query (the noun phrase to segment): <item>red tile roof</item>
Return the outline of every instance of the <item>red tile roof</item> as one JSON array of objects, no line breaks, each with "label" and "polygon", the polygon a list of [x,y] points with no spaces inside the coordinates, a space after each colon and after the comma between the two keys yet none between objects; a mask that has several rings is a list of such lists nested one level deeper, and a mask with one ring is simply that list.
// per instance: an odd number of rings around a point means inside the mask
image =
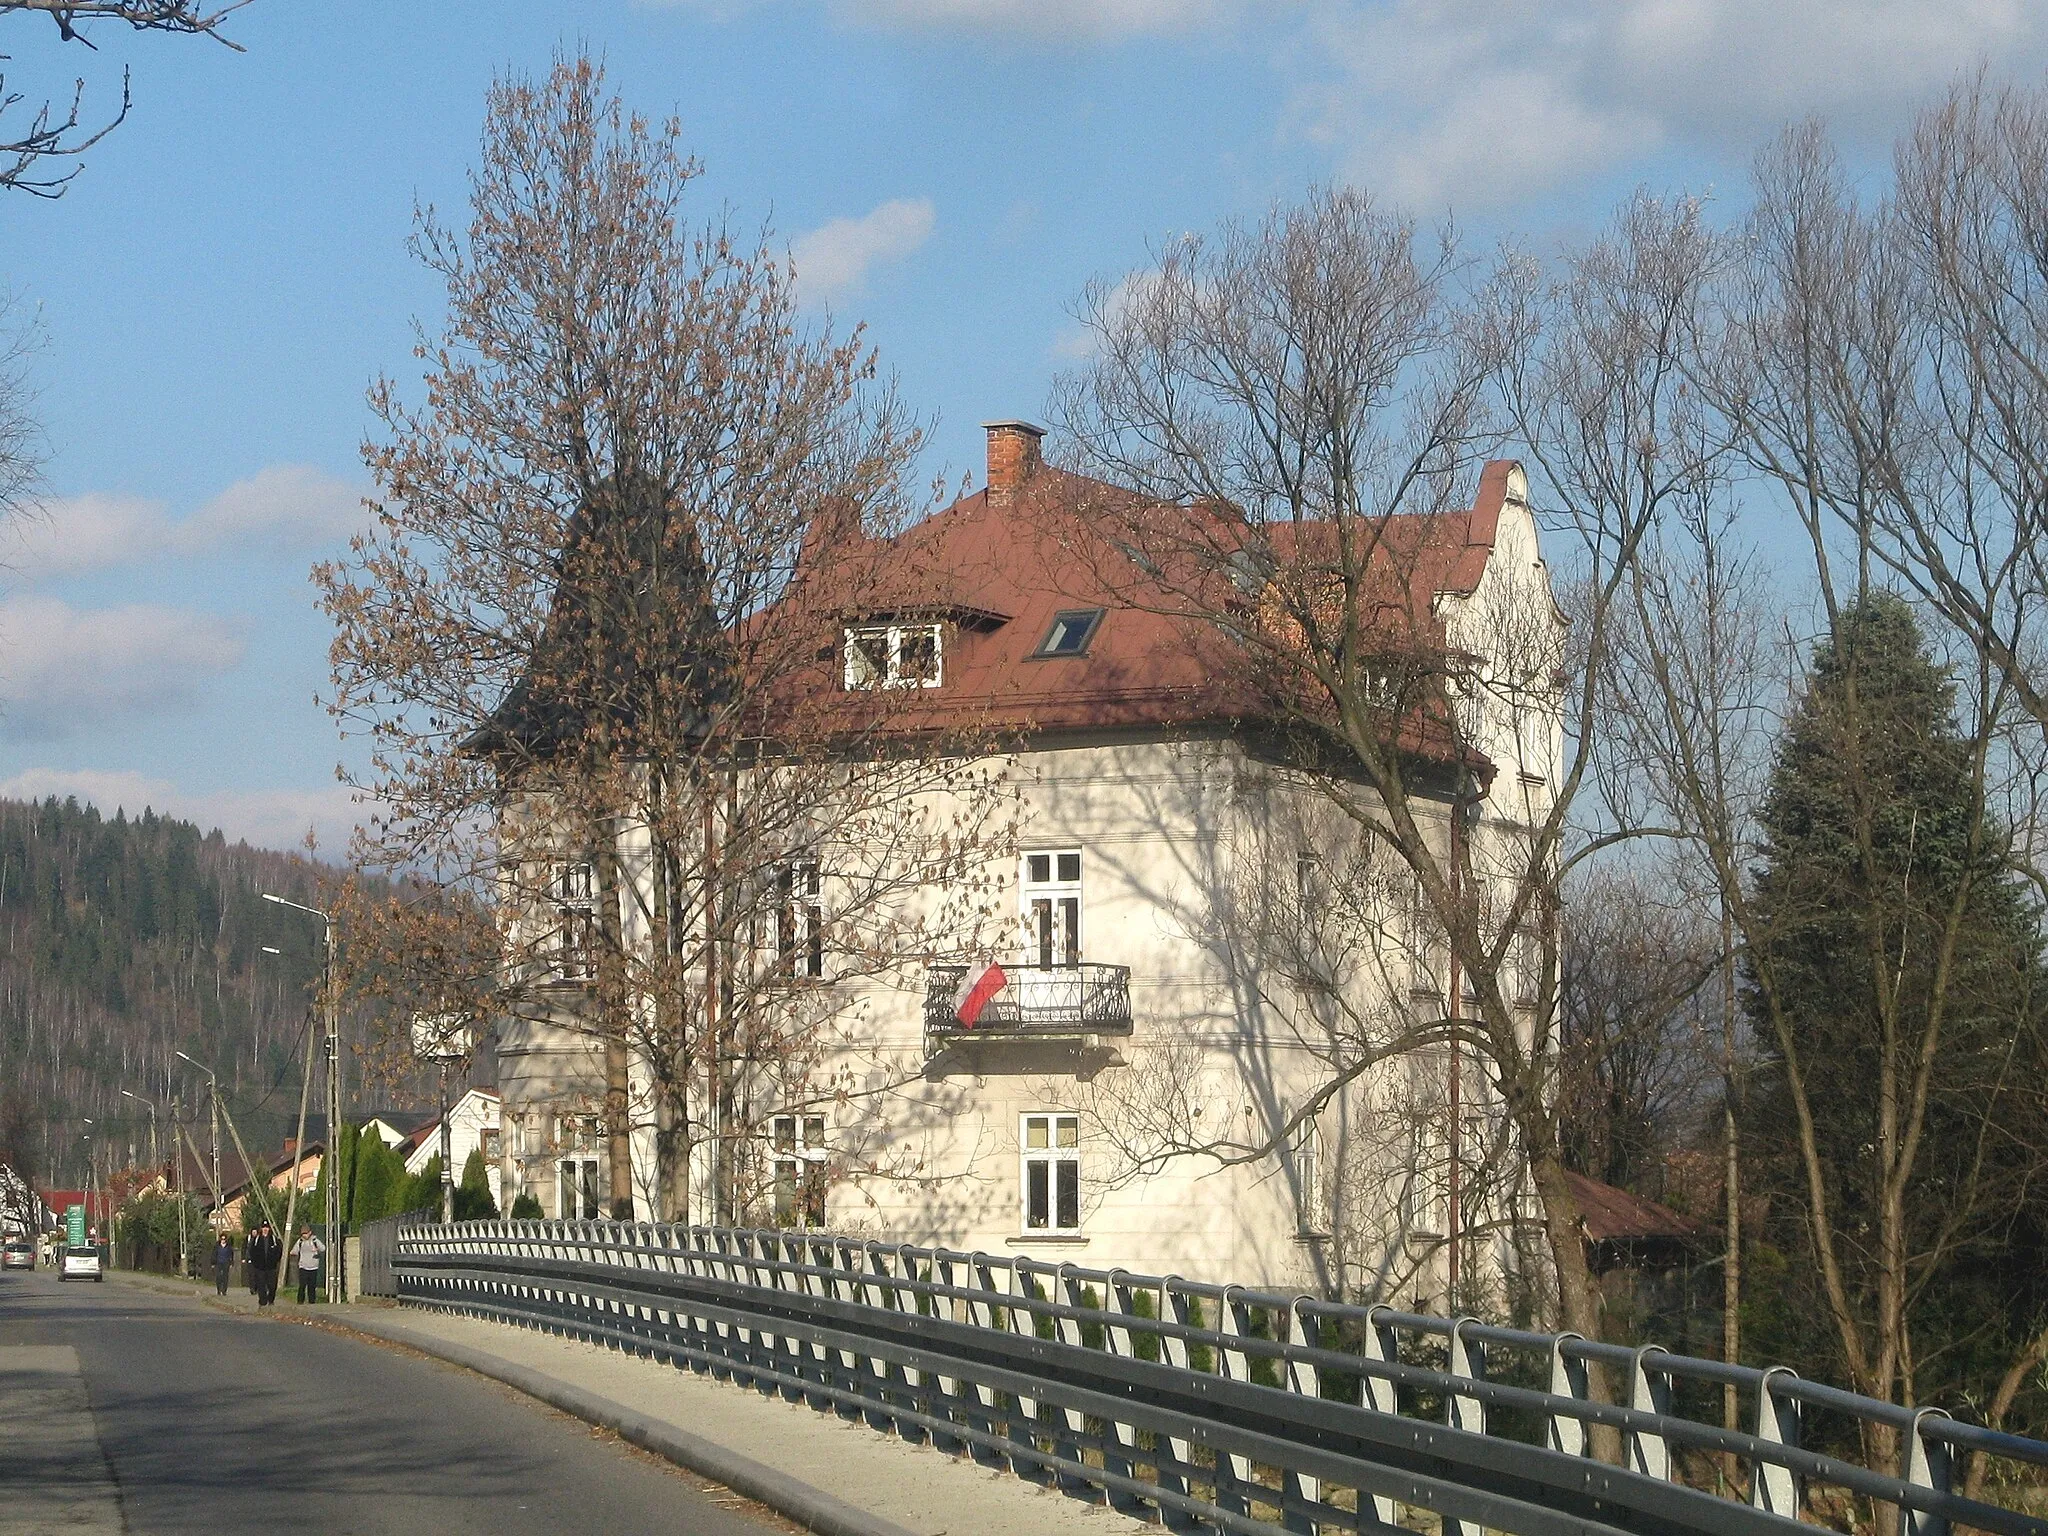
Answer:
[{"label": "red tile roof", "polygon": [[[921,617],[954,620],[943,658],[943,686],[883,700],[889,733],[980,727],[1021,733],[1244,721],[1271,714],[1233,643],[1200,611],[1217,598],[1189,597],[1202,581],[1221,584],[1212,559],[1205,574],[1171,580],[1116,536],[1124,524],[1172,518],[1171,540],[1224,554],[1244,529],[1193,508],[1152,503],[1103,483],[1042,465],[1012,494],[980,490],[885,542],[828,534],[808,548],[789,601],[830,613],[836,622]],[[1384,620],[1391,634],[1426,646],[1444,643],[1435,599],[1474,590],[1491,555],[1512,465],[1498,460],[1485,466],[1474,507],[1440,517],[1399,516],[1346,529],[1355,561],[1385,584]],[[1336,564],[1343,541],[1332,524],[1312,523],[1268,529],[1266,543],[1294,589]],[[1036,657],[1058,612],[1095,607],[1107,610],[1084,655]],[[840,652],[825,642],[803,691],[839,692]],[[1419,744],[1433,755],[1448,755],[1449,741],[1439,722]]]},{"label": "red tile roof", "polygon": [[1711,1228],[1658,1203],[1583,1175],[1568,1172],[1565,1177],[1572,1193],[1586,1238],[1595,1243],[1640,1243],[1659,1240],[1694,1245],[1710,1237]]}]

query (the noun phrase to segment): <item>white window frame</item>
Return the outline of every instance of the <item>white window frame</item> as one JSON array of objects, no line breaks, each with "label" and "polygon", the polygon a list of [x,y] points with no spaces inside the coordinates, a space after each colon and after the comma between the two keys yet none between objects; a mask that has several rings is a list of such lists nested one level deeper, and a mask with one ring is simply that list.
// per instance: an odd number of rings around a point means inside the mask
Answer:
[{"label": "white window frame", "polygon": [[597,924],[597,885],[595,868],[589,861],[566,861],[550,864],[545,895],[550,923],[543,945],[549,970],[555,978],[567,982],[588,982],[595,974],[594,943]]},{"label": "white window frame", "polygon": [[775,1227],[786,1230],[823,1228],[826,1223],[826,1120],[824,1115],[794,1111],[769,1118],[769,1150],[771,1213]]},{"label": "white window frame", "polygon": [[[944,670],[944,645],[943,626],[936,622],[849,625],[844,632],[843,665],[843,687],[848,691],[867,691],[879,688],[936,688],[942,686]],[[932,666],[930,676],[920,677],[907,673],[905,662],[905,640],[922,637],[930,639]],[[884,641],[886,664],[878,677],[875,658],[871,657],[861,642]]]},{"label": "white window frame", "polygon": [[[557,1159],[557,1191],[558,1219],[596,1219],[601,1210],[598,1178],[599,1164],[596,1158],[573,1156]],[[573,1202],[577,1209],[561,1208]]]},{"label": "white window frame", "polygon": [[1323,1191],[1319,1126],[1318,1118],[1312,1115],[1302,1120],[1290,1135],[1286,1150],[1289,1171],[1296,1202],[1296,1228],[1299,1236],[1324,1236],[1328,1228]]},{"label": "white window frame", "polygon": [[[1069,968],[1081,964],[1085,939],[1083,889],[1083,850],[1075,846],[1026,850],[1020,861],[1020,955],[1024,968]],[[1033,859],[1046,859],[1047,877],[1042,880],[1032,878]],[[1045,915],[1052,925],[1050,931],[1040,928],[1039,902],[1048,903]],[[1061,866],[1071,859],[1071,877]]]},{"label": "white window frame", "polygon": [[772,872],[773,912],[775,956],[778,975],[789,980],[821,980],[824,975],[824,921],[822,899],[822,873],[815,859],[796,859],[776,866]]},{"label": "white window frame", "polygon": [[[1019,1163],[1020,1231],[1025,1237],[1079,1236],[1082,1231],[1082,1167],[1078,1113],[1054,1110],[1022,1114],[1019,1123]],[[1071,1192],[1072,1223],[1060,1223],[1062,1188]],[[1034,1220],[1035,1197],[1043,1192],[1043,1221]],[[1039,1189],[1034,1189],[1034,1170],[1043,1170]]]}]

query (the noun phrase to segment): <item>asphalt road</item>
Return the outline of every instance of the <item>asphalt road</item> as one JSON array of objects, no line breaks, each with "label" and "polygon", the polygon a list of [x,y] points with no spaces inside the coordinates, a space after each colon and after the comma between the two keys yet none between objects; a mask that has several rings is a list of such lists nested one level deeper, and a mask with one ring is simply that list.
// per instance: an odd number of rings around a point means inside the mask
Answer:
[{"label": "asphalt road", "polygon": [[50,1441],[65,1441],[73,1474],[112,1483],[122,1529],[137,1533],[290,1533],[294,1536],[509,1536],[665,1531],[693,1536],[758,1536],[787,1527],[726,1504],[671,1467],[492,1382],[451,1366],[289,1320],[224,1313],[201,1303],[120,1283],[63,1283],[43,1271],[0,1274],[0,1373],[11,1359],[40,1371],[47,1402],[61,1405],[68,1352],[10,1346],[71,1346],[86,1399],[68,1419],[51,1410],[10,1436],[5,1417],[28,1407],[21,1392],[0,1403],[0,1534],[89,1526],[90,1487],[75,1514],[35,1516],[38,1482],[50,1487]]}]

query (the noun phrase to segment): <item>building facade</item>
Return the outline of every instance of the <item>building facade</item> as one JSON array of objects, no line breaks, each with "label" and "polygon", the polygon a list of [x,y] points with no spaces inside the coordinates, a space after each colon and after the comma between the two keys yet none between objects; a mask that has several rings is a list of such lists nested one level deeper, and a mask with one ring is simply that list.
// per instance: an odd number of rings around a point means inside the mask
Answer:
[{"label": "building facade", "polygon": [[[952,819],[978,829],[952,888],[868,879],[850,866],[891,848],[798,850],[757,883],[762,911],[744,936],[751,964],[772,975],[759,1006],[806,1019],[800,1047],[735,1067],[702,1105],[688,1153],[691,1214],[1114,1267],[1428,1302],[1443,1295],[1442,1238],[1460,1197],[1448,1163],[1479,1169],[1500,1125],[1475,1069],[1459,1092],[1435,1023],[1463,993],[1406,865],[1362,824],[1372,798],[1340,769],[1311,768],[1259,705],[1260,679],[1148,574],[1148,559],[1107,534],[1124,493],[1042,463],[1035,427],[990,424],[987,486],[885,544],[867,547],[859,604],[835,607],[812,688],[890,700],[890,742],[979,743],[976,771],[907,790],[926,826]],[[1562,629],[1519,467],[1492,463],[1467,509],[1389,524],[1377,582],[1429,646],[1461,657],[1462,684],[1415,711],[1410,809],[1426,840],[1508,889],[1553,792],[1562,749],[1552,661]],[[581,943],[562,937],[544,1003],[500,1024],[503,1200],[532,1192],[549,1215],[600,1216],[610,1176],[603,1113],[606,1072],[587,1006],[595,972]],[[650,1219],[666,1207],[652,1069],[632,1060],[634,1214]],[[557,936],[592,933],[601,882],[573,847],[556,854],[539,923]],[[1552,975],[1539,919],[1508,944],[1515,1003],[1534,1039],[1547,1025]],[[1474,1264],[1512,1268],[1501,1214],[1524,1196],[1511,1174],[1465,1192],[1467,1226],[1489,1229]],[[653,857],[625,827],[614,856],[627,881],[642,881]],[[653,945],[641,899],[618,920],[623,944]],[[892,931],[905,952],[876,962]]]}]

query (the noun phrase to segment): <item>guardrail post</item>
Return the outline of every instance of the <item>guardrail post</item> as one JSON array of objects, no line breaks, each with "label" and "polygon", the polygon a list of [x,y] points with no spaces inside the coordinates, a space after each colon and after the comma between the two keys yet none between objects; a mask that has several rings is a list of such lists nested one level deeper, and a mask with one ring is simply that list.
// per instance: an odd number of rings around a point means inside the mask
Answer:
[{"label": "guardrail post", "polygon": [[[1467,1328],[1480,1325],[1478,1319],[1466,1315],[1453,1322],[1449,1337],[1449,1375],[1455,1379],[1482,1381],[1485,1377],[1486,1357],[1484,1343],[1466,1336]],[[1486,1416],[1484,1400],[1452,1390],[1445,1394],[1444,1411],[1445,1423],[1450,1427],[1481,1435],[1486,1434]],[[1442,1536],[1465,1536],[1482,1532],[1484,1527],[1470,1527],[1464,1522],[1445,1516],[1442,1522]]]},{"label": "guardrail post", "polygon": [[[1947,1496],[1952,1490],[1953,1457],[1948,1443],[1925,1432],[1923,1426],[1931,1419],[1947,1419],[1951,1416],[1942,1409],[1924,1408],[1915,1413],[1906,1442],[1902,1480],[1916,1488]],[[1899,1536],[1949,1536],[1951,1523],[1947,1515],[1913,1510],[1901,1504],[1899,1512]]]},{"label": "guardrail post", "polygon": [[[1288,1308],[1284,1342],[1293,1350],[1319,1349],[1322,1345],[1321,1326],[1313,1315],[1304,1316],[1303,1306],[1313,1304],[1313,1298],[1299,1295]],[[1314,1363],[1291,1353],[1286,1358],[1285,1388],[1295,1394],[1312,1399],[1321,1398],[1321,1373]],[[1306,1503],[1320,1503],[1321,1481],[1313,1475],[1282,1467],[1281,1472],[1283,1493]],[[1286,1511],[1282,1521],[1286,1528],[1306,1536],[1315,1536],[1317,1524],[1309,1515],[1298,1511]]]},{"label": "guardrail post", "polygon": [[[1005,1268],[1006,1318],[1012,1333],[1036,1338],[1038,1315],[1031,1303],[1036,1298],[1038,1287],[1032,1277],[1037,1267],[1030,1259],[1020,1256],[1009,1261]],[[1038,1398],[1019,1394],[1016,1398],[1019,1414],[1009,1420],[1009,1438],[1023,1443],[1034,1451],[1039,1450],[1037,1430],[1042,1421],[1044,1406]],[[1012,1456],[1012,1469],[1015,1474],[1045,1486],[1053,1481],[1052,1475],[1042,1463],[1033,1458]]]},{"label": "guardrail post", "polygon": [[[1106,1278],[1103,1300],[1105,1349],[1108,1354],[1126,1359],[1134,1358],[1134,1342],[1128,1319],[1135,1314],[1134,1291],[1124,1270],[1117,1269]],[[1136,1478],[1137,1433],[1123,1420],[1111,1420],[1109,1434],[1102,1449],[1105,1469],[1121,1477]],[[1152,1508],[1130,1493],[1105,1489],[1105,1496],[1110,1507],[1132,1517],[1149,1519]]]},{"label": "guardrail post", "polygon": [[[1581,1334],[1566,1332],[1553,1337],[1550,1350],[1549,1391],[1552,1396],[1582,1402],[1591,1401],[1586,1361],[1568,1352],[1567,1344],[1584,1342]],[[1548,1417],[1548,1440],[1551,1448],[1569,1455],[1583,1456],[1588,1453],[1589,1438],[1585,1420],[1567,1411],[1555,1410]]]},{"label": "guardrail post", "polygon": [[[1059,1453],[1074,1461],[1082,1461],[1082,1438],[1086,1433],[1086,1417],[1079,1411],[1062,1406],[1058,1412],[1067,1432],[1058,1442]],[[1072,1264],[1061,1264],[1058,1271],[1057,1299],[1070,1313],[1083,1310],[1086,1302],[1085,1287]],[[1060,1342],[1076,1349],[1084,1348],[1083,1324],[1077,1316],[1055,1317],[1055,1333]],[[1096,1501],[1101,1495],[1096,1484],[1069,1474],[1059,1478],[1059,1486],[1067,1493]]]},{"label": "guardrail post", "polygon": [[[1230,1381],[1250,1383],[1247,1353],[1227,1341],[1244,1337],[1250,1330],[1249,1306],[1239,1299],[1243,1288],[1232,1286],[1221,1291],[1215,1328],[1225,1341],[1215,1352],[1219,1376]],[[1234,1453],[1218,1453],[1215,1462],[1215,1504],[1227,1513],[1249,1517],[1250,1511],[1249,1489],[1257,1488],[1250,1458]]]},{"label": "guardrail post", "polygon": [[[1179,1278],[1169,1276],[1161,1284],[1160,1321],[1171,1326],[1161,1328],[1162,1355],[1167,1363],[1180,1371],[1192,1370],[1190,1352],[1185,1330],[1190,1327],[1191,1299]],[[1156,1467],[1158,1484],[1163,1490],[1187,1496],[1192,1491],[1187,1471],[1193,1467],[1191,1440],[1169,1435],[1166,1442],[1174,1465]],[[1184,1512],[1162,1509],[1162,1521],[1170,1530],[1183,1531],[1196,1529],[1200,1523]]]},{"label": "guardrail post", "polygon": [[[1757,1387],[1757,1438],[1765,1443],[1794,1448],[1799,1447],[1801,1411],[1797,1400],[1788,1396],[1780,1399],[1771,1388],[1777,1377],[1797,1378],[1788,1366],[1765,1369]],[[1790,1469],[1758,1455],[1753,1460],[1751,1496],[1752,1506],[1798,1520],[1802,1498],[1801,1479]]]},{"label": "guardrail post", "polygon": [[[1360,1343],[1360,1355],[1363,1360],[1389,1366],[1399,1364],[1399,1337],[1396,1327],[1379,1321],[1381,1314],[1391,1309],[1375,1305],[1367,1311]],[[1375,1412],[1391,1415],[1398,1415],[1398,1392],[1395,1384],[1390,1378],[1367,1371],[1360,1371],[1360,1406]],[[1360,1511],[1363,1515],[1365,1500],[1370,1497],[1375,1521],[1380,1527],[1392,1529],[1397,1525],[1396,1502],[1389,1497],[1359,1489]]]},{"label": "guardrail post", "polygon": [[[1649,1356],[1669,1353],[1661,1346],[1652,1344],[1637,1348],[1632,1361],[1629,1407],[1633,1412],[1667,1416],[1670,1406],[1670,1379],[1668,1374],[1647,1364]],[[1662,1433],[1631,1425],[1627,1434],[1629,1466],[1639,1473],[1662,1480],[1671,1478],[1671,1460],[1668,1444]]]}]

